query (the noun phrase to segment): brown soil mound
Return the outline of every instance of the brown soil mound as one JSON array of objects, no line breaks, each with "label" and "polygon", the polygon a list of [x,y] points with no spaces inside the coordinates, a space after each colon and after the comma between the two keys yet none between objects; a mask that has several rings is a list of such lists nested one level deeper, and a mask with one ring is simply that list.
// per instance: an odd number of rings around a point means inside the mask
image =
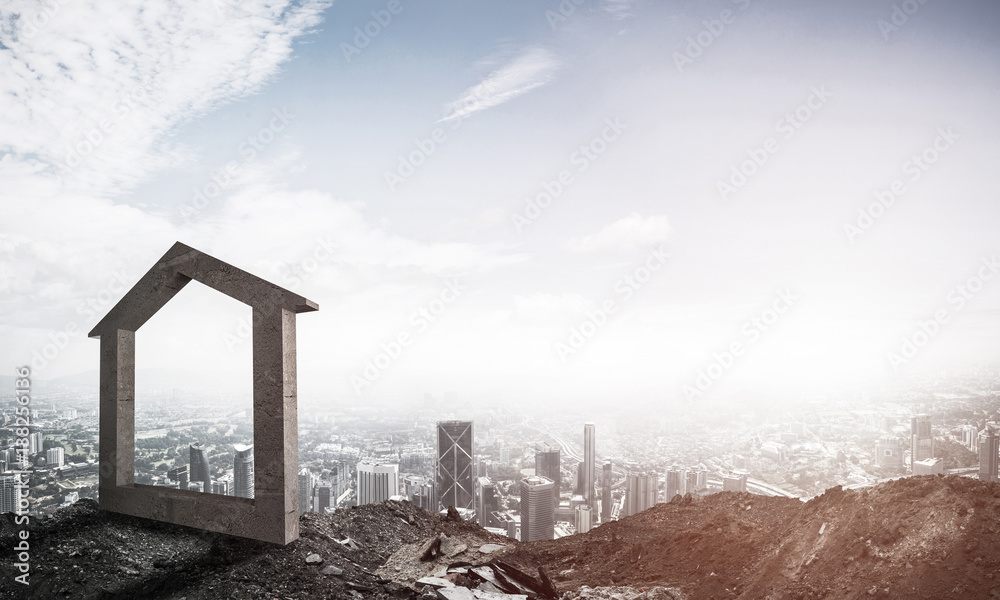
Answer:
[{"label": "brown soil mound", "polygon": [[899,479],[865,490],[848,492],[836,487],[804,504],[798,500],[729,493],[716,494],[696,501],[661,504],[634,517],[602,526],[584,535],[520,545],[503,559],[525,569],[543,565],[561,590],[590,586],[630,585],[635,586],[667,585],[679,588],[692,599],[839,598],[879,597],[896,598],[1000,598],[1000,485],[959,477],[928,476]]}]

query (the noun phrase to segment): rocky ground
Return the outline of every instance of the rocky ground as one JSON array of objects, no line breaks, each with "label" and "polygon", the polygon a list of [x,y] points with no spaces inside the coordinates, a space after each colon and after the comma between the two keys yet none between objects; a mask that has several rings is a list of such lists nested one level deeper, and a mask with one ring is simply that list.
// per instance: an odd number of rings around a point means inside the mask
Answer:
[{"label": "rocky ground", "polygon": [[[590,598],[639,600],[809,598],[1000,598],[1000,485],[955,477],[918,477],[896,480],[862,491],[831,490],[805,504],[797,500],[728,493],[659,505],[639,515],[596,528],[589,533],[551,541],[520,544],[494,536],[475,525],[434,515],[405,503],[390,502],[338,511],[333,515],[306,514],[301,521],[301,539],[283,547],[101,512],[93,501],[83,500],[52,518],[31,523],[31,585],[27,589],[14,582],[14,547],[19,530],[10,514],[0,516],[0,598],[131,598],[179,600],[341,598],[473,598],[471,589],[491,580],[503,589],[526,577],[524,585],[548,591],[546,579],[564,599]],[[455,590],[417,583],[427,576],[445,579]]]},{"label": "rocky ground", "polygon": [[558,589],[567,590],[584,586],[675,586],[694,599],[737,599],[958,598],[1000,598],[1000,485],[959,477],[926,476],[905,478],[860,491],[831,490],[805,504],[799,500],[730,493],[712,495],[696,501],[661,504],[633,517],[597,528],[586,534],[552,541],[520,545],[503,559],[523,568],[546,567]]}]

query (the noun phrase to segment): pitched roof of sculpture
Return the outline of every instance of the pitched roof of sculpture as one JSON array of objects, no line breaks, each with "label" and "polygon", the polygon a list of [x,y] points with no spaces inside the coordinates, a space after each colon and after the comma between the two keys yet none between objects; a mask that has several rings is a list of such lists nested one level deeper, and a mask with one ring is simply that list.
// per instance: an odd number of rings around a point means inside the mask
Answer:
[{"label": "pitched roof of sculpture", "polygon": [[195,280],[228,296],[264,312],[280,309],[285,309],[297,313],[318,310],[318,305],[314,302],[177,241],[163,256],[123,297],[92,330],[88,335],[93,338],[118,330],[136,331],[161,308],[165,305],[191,280]]}]

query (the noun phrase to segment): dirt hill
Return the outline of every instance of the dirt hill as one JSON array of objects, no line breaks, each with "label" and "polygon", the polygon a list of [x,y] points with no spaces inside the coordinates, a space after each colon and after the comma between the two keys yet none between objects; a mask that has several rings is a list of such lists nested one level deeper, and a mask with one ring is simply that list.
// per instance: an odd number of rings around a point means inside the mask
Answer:
[{"label": "dirt hill", "polygon": [[[175,600],[341,598],[434,598],[436,591],[416,581],[429,574],[467,588],[485,585],[469,565],[495,565],[486,578],[505,573],[518,580],[525,574],[550,583],[567,598],[829,598],[1000,598],[1000,486],[959,477],[907,477],[858,492],[833,489],[806,503],[797,500],[728,493],[659,505],[638,515],[596,528],[589,533],[551,541],[521,544],[493,536],[475,525],[434,515],[405,503],[390,502],[338,511],[333,515],[306,514],[301,521],[302,539],[282,547],[101,512],[93,501],[81,501],[51,518],[31,523],[31,587],[16,585],[13,549],[19,529],[10,513],[0,518],[0,598],[134,598]],[[422,562],[419,557],[435,539],[436,557]]]}]

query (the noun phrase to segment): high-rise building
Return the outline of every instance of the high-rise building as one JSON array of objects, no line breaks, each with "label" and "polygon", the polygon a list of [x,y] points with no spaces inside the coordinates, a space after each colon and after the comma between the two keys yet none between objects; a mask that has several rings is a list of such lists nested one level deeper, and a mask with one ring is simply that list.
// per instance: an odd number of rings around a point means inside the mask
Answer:
[{"label": "high-rise building", "polygon": [[962,435],[962,443],[965,447],[974,452],[978,451],[979,431],[975,425],[968,424],[961,427]]},{"label": "high-rise building", "polygon": [[312,508],[313,511],[321,514],[325,513],[327,508],[331,507],[331,487],[329,483],[320,481],[313,489]]},{"label": "high-rise building", "polygon": [[626,484],[625,509],[625,515],[630,516],[651,508],[657,502],[658,482],[658,475],[654,472],[648,473],[644,472],[638,473],[630,472],[627,477]]},{"label": "high-rise building", "polygon": [[594,423],[585,423],[584,428],[584,455],[583,494],[586,505],[592,507],[595,505],[595,476],[596,472],[595,468],[596,454],[595,427]]},{"label": "high-rise building", "polygon": [[612,510],[612,474],[613,474],[611,460],[604,462],[602,473],[602,491],[601,516],[601,523],[606,523],[610,521]]},{"label": "high-rise building", "polygon": [[233,495],[244,498],[254,498],[254,458],[253,445],[236,444],[234,447],[235,453],[233,478],[234,480],[234,491]]},{"label": "high-rise building", "polygon": [[686,492],[686,475],[684,470],[677,467],[674,467],[667,470],[666,477],[666,488],[665,501],[670,502],[676,494],[683,496]]},{"label": "high-rise building", "polygon": [[234,486],[232,476],[227,475],[212,482],[211,487],[211,491],[213,494],[224,495],[232,495]]},{"label": "high-rise building", "polygon": [[723,491],[742,492],[747,492],[747,479],[748,475],[746,471],[737,470],[731,473],[723,475]]},{"label": "high-rise building", "polygon": [[357,505],[380,503],[399,493],[399,481],[398,464],[386,464],[359,462],[357,466]]},{"label": "high-rise building", "polygon": [[457,509],[466,509],[471,511],[475,509],[474,482],[475,467],[474,458],[474,429],[472,421],[442,421],[437,423],[437,454],[436,477],[439,509],[445,509],[449,506],[453,506]]},{"label": "high-rise building", "polygon": [[43,441],[44,437],[42,432],[29,433],[29,455],[33,456],[43,452]]},{"label": "high-rise building", "polygon": [[556,446],[543,445],[536,448],[535,457],[535,475],[545,477],[554,482],[554,504],[558,506],[561,486],[560,449]]},{"label": "high-rise building", "polygon": [[46,452],[46,463],[48,467],[60,467],[64,465],[64,448],[60,447],[49,448]]},{"label": "high-rise building", "polygon": [[487,477],[478,477],[476,481],[476,508],[477,520],[482,527],[494,527],[492,513],[498,510],[499,504],[496,495],[494,483]]},{"label": "high-rise building", "polygon": [[994,482],[1000,481],[1000,447],[1000,424],[996,423],[987,423],[986,427],[980,432],[978,441],[979,457],[979,480]]},{"label": "high-rise building", "polygon": [[592,526],[592,520],[593,510],[588,506],[582,505],[575,508],[575,526],[578,534],[588,533]]},{"label": "high-rise building", "polygon": [[892,437],[882,437],[876,443],[876,452],[875,459],[876,465],[883,468],[900,469],[904,468],[903,443],[900,438]]},{"label": "high-rise building", "polygon": [[170,480],[178,483],[178,488],[182,490],[187,490],[189,481],[189,469],[188,465],[180,465],[168,470],[168,477]]},{"label": "high-rise building", "polygon": [[207,450],[204,444],[196,442],[189,445],[190,458],[189,461],[190,466],[189,473],[190,483],[199,482],[203,483],[203,490],[211,490],[210,467],[207,454]]},{"label": "high-rise building", "polygon": [[315,479],[308,468],[301,468],[298,475],[298,487],[299,515],[303,514],[311,509],[312,496]]},{"label": "high-rise building", "polygon": [[686,472],[685,483],[685,488],[687,493],[693,493],[697,488],[697,472],[695,469],[691,469]]},{"label": "high-rise building", "polygon": [[0,514],[11,512],[18,512],[18,505],[20,497],[20,482],[18,476],[0,476]]},{"label": "high-rise building", "polygon": [[554,540],[554,527],[555,521],[554,506],[552,496],[554,492],[554,483],[549,479],[535,475],[522,479],[520,486],[521,541]]},{"label": "high-rise building", "polygon": [[437,508],[437,503],[433,481],[418,475],[406,475],[403,479],[404,493],[410,502],[421,508],[430,511],[435,511]]},{"label": "high-rise building", "polygon": [[914,462],[934,457],[934,441],[931,426],[930,416],[926,415],[917,415],[912,418],[911,423],[911,470]]}]

